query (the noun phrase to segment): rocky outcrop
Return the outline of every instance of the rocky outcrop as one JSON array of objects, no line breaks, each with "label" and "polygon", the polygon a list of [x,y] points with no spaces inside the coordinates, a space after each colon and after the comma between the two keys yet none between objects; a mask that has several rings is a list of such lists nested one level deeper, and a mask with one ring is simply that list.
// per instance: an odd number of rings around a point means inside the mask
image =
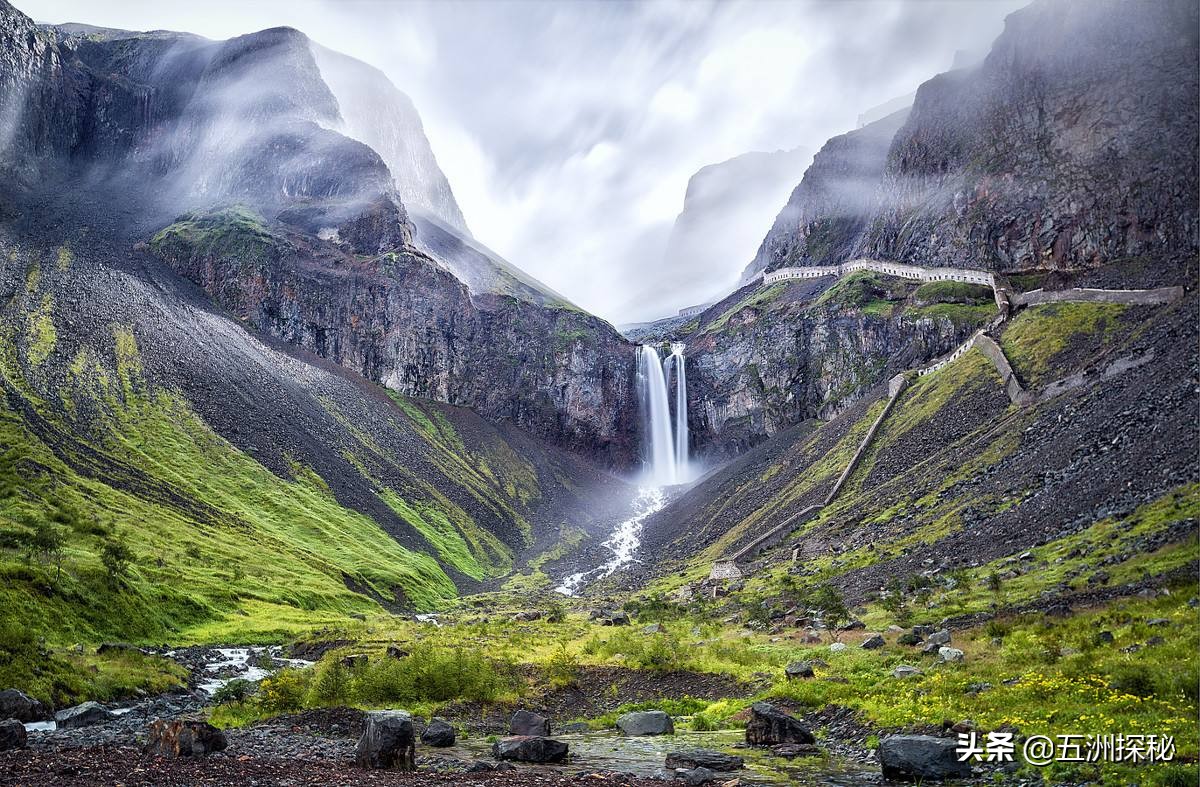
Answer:
[{"label": "rocky outcrop", "polygon": [[1197,106],[1200,14],[1194,2],[1171,0],[1150,6],[1125,0],[1054,2],[1042,0],[1009,16],[987,59],[979,67],[941,75],[920,87],[909,120],[895,136],[877,198],[876,215],[858,245],[858,253],[919,264],[961,266],[969,262],[999,270],[1086,268],[1128,256],[1194,252],[1198,244],[1196,139],[1200,128]]},{"label": "rocky outcrop", "polygon": [[223,731],[206,722],[198,720],[172,720],[158,719],[151,723],[145,751],[158,756],[183,757],[201,756],[226,749],[228,745],[227,737]]},{"label": "rocky outcrop", "polygon": [[1193,255],[1200,244],[1200,220],[1194,198],[1198,181],[1195,140],[1200,130],[1195,96],[1198,90],[1198,9],[1186,0],[1172,0],[1149,7],[1127,0],[1050,2],[1041,0],[1008,16],[1005,29],[982,64],[941,74],[920,86],[911,109],[831,140],[817,155],[742,280],[778,267],[829,264],[855,257],[872,257],[928,266],[977,267],[1000,271],[1094,268],[1118,259],[1148,255],[1171,267],[1176,255]]},{"label": "rocky outcrop", "polygon": [[376,711],[368,714],[366,727],[357,745],[355,760],[357,765],[362,768],[407,771],[415,771],[415,741],[413,723],[410,715],[403,711]]},{"label": "rocky outcrop", "polygon": [[546,309],[507,296],[472,295],[461,282],[419,252],[404,250],[369,259],[348,256],[332,244],[302,236],[249,214],[229,212],[186,216],[152,238],[151,250],[184,276],[201,285],[223,307],[261,331],[330,359],[400,393],[466,406],[491,419],[510,421],[538,435],[617,467],[630,464],[634,456],[634,351],[606,322],[572,309]]},{"label": "rocky outcrop", "polygon": [[698,452],[719,456],[734,456],[772,435],[813,417],[832,418],[866,391],[892,375],[953,350],[970,335],[975,325],[904,307],[909,285],[878,283],[871,279],[850,283],[850,298],[820,298],[832,282],[831,278],[785,282],[766,288],[744,288],[705,313],[695,331],[679,338],[687,344],[688,368],[689,426]]}]

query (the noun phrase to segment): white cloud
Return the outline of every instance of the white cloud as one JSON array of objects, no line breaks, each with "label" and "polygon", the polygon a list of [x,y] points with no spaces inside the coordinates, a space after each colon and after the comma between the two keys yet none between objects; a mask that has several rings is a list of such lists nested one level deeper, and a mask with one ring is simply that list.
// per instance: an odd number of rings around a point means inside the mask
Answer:
[{"label": "white cloud", "polygon": [[21,9],[42,21],[74,21],[137,29],[168,28],[221,38],[281,24],[297,27],[325,45],[377,65],[415,99],[429,137],[476,237],[569,298],[615,322],[659,316],[692,302],[707,282],[730,281],[754,253],[713,270],[693,270],[678,287],[651,286],[671,226],[691,174],[703,166],[752,150],[819,148],[828,137],[851,129],[860,111],[912,90],[923,80],[947,68],[956,49],[983,50],[1000,30],[1001,19],[1023,1],[859,0],[852,2],[691,2],[680,0],[635,3],[419,2],[388,4],[359,0],[218,0],[202,5],[144,0],[22,0]]}]

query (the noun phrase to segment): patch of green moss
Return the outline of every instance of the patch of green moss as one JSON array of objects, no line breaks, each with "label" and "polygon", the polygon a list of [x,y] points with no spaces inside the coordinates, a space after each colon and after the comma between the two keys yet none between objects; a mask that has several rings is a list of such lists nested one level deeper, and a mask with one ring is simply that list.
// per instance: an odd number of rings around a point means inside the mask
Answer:
[{"label": "patch of green moss", "polygon": [[38,308],[28,315],[28,331],[27,358],[32,365],[36,366],[41,364],[54,351],[57,341],[57,334],[53,319],[53,300],[51,295],[47,293],[42,299]]},{"label": "patch of green moss", "polygon": [[248,208],[237,206],[211,212],[187,213],[154,235],[150,242],[150,248],[159,255],[171,259],[216,258],[235,258],[248,268],[278,256],[286,247],[286,241],[269,230],[263,218]]},{"label": "patch of green moss", "polygon": [[1046,381],[1054,376],[1054,358],[1077,341],[1104,343],[1122,329],[1120,318],[1128,306],[1108,303],[1080,303],[1064,302],[1027,308],[1009,322],[1000,337],[1000,344],[1014,370],[1029,385],[1036,385]]},{"label": "patch of green moss", "polygon": [[746,309],[760,309],[768,306],[782,295],[789,283],[785,281],[761,287],[748,295],[735,305],[725,311],[716,319],[704,326],[704,332],[711,332],[723,330],[734,316]]}]

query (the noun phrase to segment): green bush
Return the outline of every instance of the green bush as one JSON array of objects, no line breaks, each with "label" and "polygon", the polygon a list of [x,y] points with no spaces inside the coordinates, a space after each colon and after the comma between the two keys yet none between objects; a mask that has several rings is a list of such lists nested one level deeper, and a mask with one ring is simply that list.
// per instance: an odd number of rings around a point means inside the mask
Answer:
[{"label": "green bush", "polygon": [[510,665],[487,658],[479,653],[462,647],[442,648],[425,643],[414,645],[411,654],[403,659],[375,658],[353,671],[353,696],[359,702],[365,704],[385,704],[421,701],[442,701],[458,699],[492,702],[513,684]]},{"label": "green bush", "polygon": [[276,713],[282,713],[298,710],[303,707],[312,675],[312,669],[302,669],[286,668],[262,680],[257,695],[257,701],[265,710]]}]

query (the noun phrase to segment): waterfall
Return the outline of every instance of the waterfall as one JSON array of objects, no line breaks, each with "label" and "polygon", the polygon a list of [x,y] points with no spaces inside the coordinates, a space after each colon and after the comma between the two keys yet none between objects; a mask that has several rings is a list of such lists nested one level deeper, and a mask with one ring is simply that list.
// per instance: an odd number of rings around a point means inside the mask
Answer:
[{"label": "waterfall", "polygon": [[644,344],[639,350],[639,394],[643,407],[643,423],[647,426],[644,435],[646,439],[648,468],[651,482],[656,486],[664,486],[676,483],[676,471],[669,404],[662,364],[656,349]]},{"label": "waterfall", "polygon": [[675,388],[675,422],[673,426],[663,361],[654,347],[646,345],[639,347],[638,382],[639,400],[642,406],[643,440],[649,482],[655,486],[666,486],[683,483],[688,479],[688,441],[686,381],[684,345],[675,344],[669,357],[673,365]]},{"label": "waterfall", "polygon": [[675,431],[675,462],[678,481],[688,481],[689,462],[688,458],[689,442],[687,404],[686,371],[686,365],[684,353],[685,345],[681,343],[674,343],[672,347],[672,359],[674,364],[676,388]]}]

